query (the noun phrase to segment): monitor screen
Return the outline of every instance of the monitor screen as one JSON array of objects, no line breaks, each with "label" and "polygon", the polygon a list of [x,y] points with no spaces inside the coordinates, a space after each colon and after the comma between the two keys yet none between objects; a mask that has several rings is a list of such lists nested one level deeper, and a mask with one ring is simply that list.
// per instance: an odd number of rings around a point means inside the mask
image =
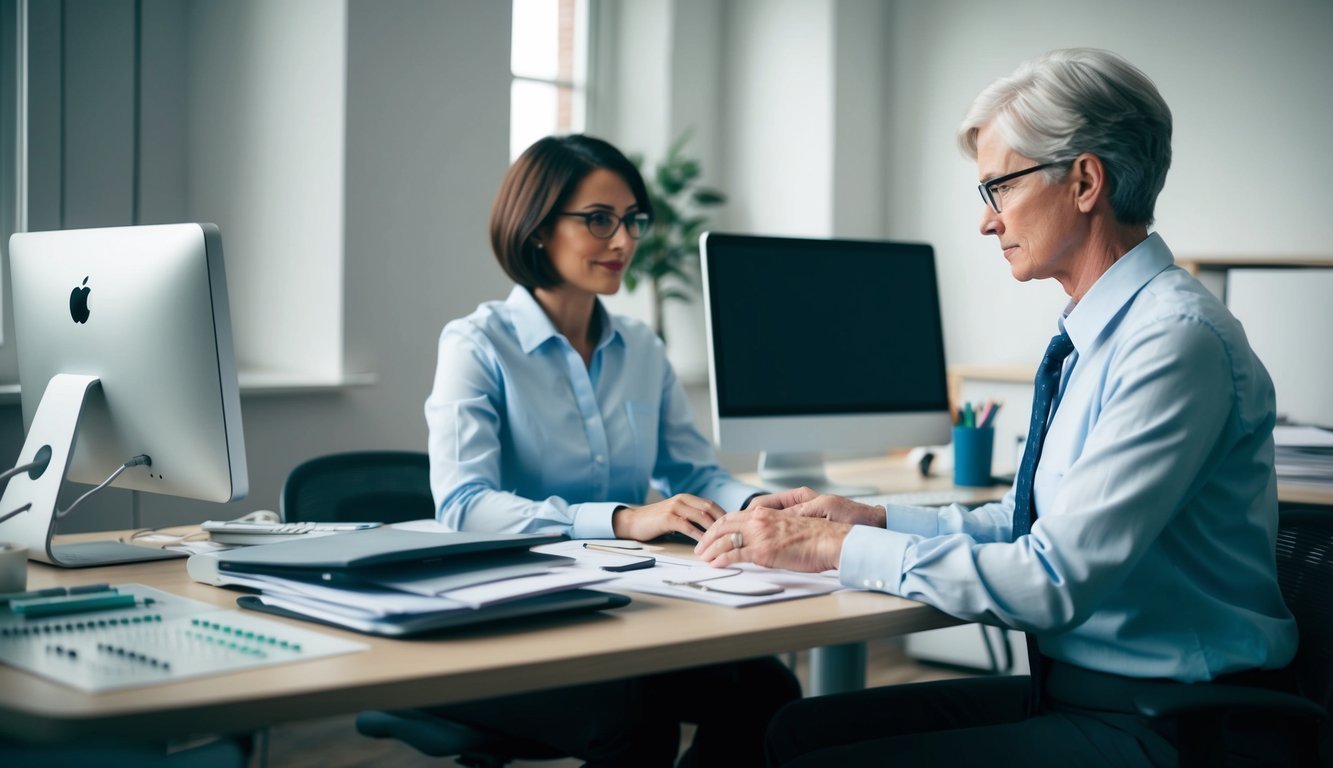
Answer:
[{"label": "monitor screen", "polygon": [[[45,446],[53,462],[40,478],[17,475],[6,490],[0,517],[28,502],[33,507],[0,524],[0,539],[17,540],[16,529],[22,529],[32,557],[67,565],[98,564],[97,547],[58,551],[49,548],[56,492],[62,479],[97,485],[135,456],[148,456],[147,464],[127,468],[112,482],[112,486],[223,503],[246,496],[248,484],[220,233],[209,223],[18,233],[10,241],[15,333],[26,438],[20,465]],[[120,550],[109,543],[99,551],[108,556]]]},{"label": "monitor screen", "polygon": [[708,233],[701,240],[715,439],[724,451],[761,451],[769,454],[877,450],[947,442],[950,422],[941,319],[933,252],[929,245],[897,242],[784,238]]}]

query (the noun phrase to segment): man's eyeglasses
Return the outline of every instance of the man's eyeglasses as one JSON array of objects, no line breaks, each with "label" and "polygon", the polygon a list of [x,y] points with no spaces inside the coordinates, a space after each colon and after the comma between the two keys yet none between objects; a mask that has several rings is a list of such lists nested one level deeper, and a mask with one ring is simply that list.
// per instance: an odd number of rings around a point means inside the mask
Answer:
[{"label": "man's eyeglasses", "polygon": [[652,216],[645,212],[639,212],[631,213],[624,217],[605,211],[594,211],[592,212],[561,212],[556,215],[582,218],[591,234],[595,237],[601,239],[611,239],[623,222],[630,237],[636,240],[641,238],[652,225]]},{"label": "man's eyeglasses", "polygon": [[1002,212],[1002,204],[1003,198],[1010,189],[1008,182],[1026,175],[1045,169],[1062,165],[1061,163],[1045,163],[984,181],[977,186],[983,201],[997,213]]}]

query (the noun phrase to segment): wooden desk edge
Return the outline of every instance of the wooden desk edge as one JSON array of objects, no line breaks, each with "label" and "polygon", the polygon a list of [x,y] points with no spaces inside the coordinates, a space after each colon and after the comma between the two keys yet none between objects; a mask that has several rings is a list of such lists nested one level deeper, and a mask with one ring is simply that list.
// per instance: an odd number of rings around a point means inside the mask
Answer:
[{"label": "wooden desk edge", "polygon": [[[28,743],[150,742],[202,734],[242,732],[270,724],[349,713],[368,708],[392,708],[441,704],[643,674],[926,630],[960,623],[930,606],[879,593],[844,591],[828,595],[739,609],[633,593],[631,606],[601,613],[543,620],[533,632],[484,628],[417,641],[375,638],[292,620],[266,617],[370,644],[370,651],[94,695],[9,667],[0,667],[0,737]],[[184,573],[183,560],[69,572],[43,565],[32,565],[34,587],[91,581],[138,582],[230,609],[236,593],[194,583]]]}]

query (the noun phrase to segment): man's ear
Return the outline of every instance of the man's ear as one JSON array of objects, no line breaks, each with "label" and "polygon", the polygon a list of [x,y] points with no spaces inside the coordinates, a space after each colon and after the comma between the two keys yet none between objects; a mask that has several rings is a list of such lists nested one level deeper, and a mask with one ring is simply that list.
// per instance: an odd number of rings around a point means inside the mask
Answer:
[{"label": "man's ear", "polygon": [[1089,213],[1093,211],[1099,199],[1104,193],[1109,195],[1105,168],[1100,158],[1090,153],[1082,153],[1074,159],[1068,179],[1072,182],[1072,190],[1076,207],[1083,213]]}]

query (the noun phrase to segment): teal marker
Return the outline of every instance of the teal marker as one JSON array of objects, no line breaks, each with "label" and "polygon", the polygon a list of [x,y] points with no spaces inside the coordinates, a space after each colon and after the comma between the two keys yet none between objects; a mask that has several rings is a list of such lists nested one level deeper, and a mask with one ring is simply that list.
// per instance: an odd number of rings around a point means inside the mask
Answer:
[{"label": "teal marker", "polygon": [[137,600],[133,594],[120,594],[113,591],[102,591],[90,594],[78,594],[11,601],[10,607],[13,612],[32,618],[63,615],[121,608],[134,606]]}]

